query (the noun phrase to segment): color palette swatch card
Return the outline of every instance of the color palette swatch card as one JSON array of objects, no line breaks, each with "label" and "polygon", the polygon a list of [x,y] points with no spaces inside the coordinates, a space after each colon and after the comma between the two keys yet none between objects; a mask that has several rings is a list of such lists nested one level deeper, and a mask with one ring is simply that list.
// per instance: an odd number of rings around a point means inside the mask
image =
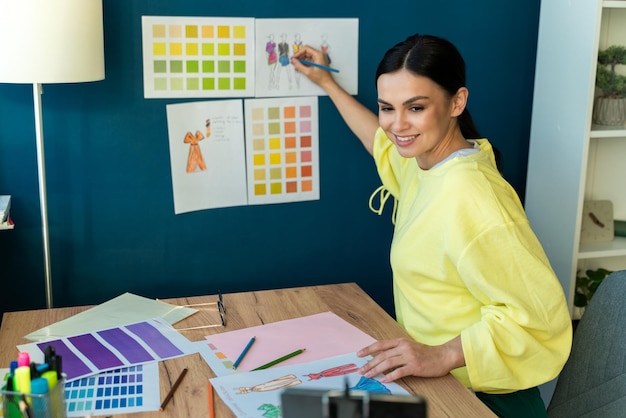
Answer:
[{"label": "color palette swatch card", "polygon": [[144,91],[144,98],[236,97],[253,96],[255,91],[254,46],[254,18],[192,17],[142,16],[142,36]]},{"label": "color palette swatch card", "polygon": [[44,362],[44,352],[47,346],[52,346],[57,354],[63,357],[63,372],[67,377],[67,382],[101,372],[183,356],[194,352],[193,346],[190,341],[160,318],[153,319],[88,333],[70,336],[43,342],[26,344],[18,346],[19,350],[28,352],[32,361],[39,363]]},{"label": "color palette swatch card", "polygon": [[194,102],[166,105],[175,214],[198,210],[214,208],[238,206],[247,204],[244,134],[242,100],[227,100]]},{"label": "color palette swatch card", "polygon": [[245,112],[246,149],[248,205],[318,200],[320,195],[319,180],[318,113],[318,98],[314,97],[293,97],[262,99],[247,99],[244,104]]},{"label": "color palette swatch card", "polygon": [[104,416],[159,410],[160,404],[159,369],[157,362],[112,370],[81,378],[65,384],[65,392],[67,417]]}]

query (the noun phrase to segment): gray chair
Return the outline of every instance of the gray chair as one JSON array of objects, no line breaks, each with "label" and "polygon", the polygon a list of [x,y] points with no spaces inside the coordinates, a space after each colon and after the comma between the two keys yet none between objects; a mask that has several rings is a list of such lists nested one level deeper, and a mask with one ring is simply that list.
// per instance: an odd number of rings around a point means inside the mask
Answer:
[{"label": "gray chair", "polygon": [[575,332],[571,354],[557,381],[554,394],[548,408],[548,417],[553,418],[563,418],[578,417],[599,418],[626,417],[626,269],[610,274],[598,288],[581,319]]}]

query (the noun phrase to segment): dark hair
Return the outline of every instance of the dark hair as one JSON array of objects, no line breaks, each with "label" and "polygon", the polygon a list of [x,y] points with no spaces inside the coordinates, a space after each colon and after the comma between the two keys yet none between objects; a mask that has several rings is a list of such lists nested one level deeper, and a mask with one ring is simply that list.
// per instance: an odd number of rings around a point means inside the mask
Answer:
[{"label": "dark hair", "polygon": [[[375,81],[382,75],[404,69],[416,75],[427,77],[444,89],[451,97],[456,94],[459,88],[466,87],[465,62],[457,49],[451,42],[435,36],[415,34],[400,42],[388,50],[377,67]],[[458,118],[459,127],[463,136],[467,139],[473,139],[482,138],[474,124],[469,112],[466,108]]]}]

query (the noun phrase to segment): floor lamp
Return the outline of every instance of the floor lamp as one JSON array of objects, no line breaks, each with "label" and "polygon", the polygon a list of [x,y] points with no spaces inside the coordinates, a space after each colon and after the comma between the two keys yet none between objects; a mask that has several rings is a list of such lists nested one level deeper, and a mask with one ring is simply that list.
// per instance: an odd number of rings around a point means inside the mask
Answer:
[{"label": "floor lamp", "polygon": [[47,210],[47,200],[42,108],[41,103],[42,85],[49,83],[74,83],[104,80],[104,51],[102,11],[102,0],[0,0],[0,83],[32,84],[33,88],[35,133],[36,137],[39,191],[42,226],[46,303],[48,309],[53,306],[49,232]]}]

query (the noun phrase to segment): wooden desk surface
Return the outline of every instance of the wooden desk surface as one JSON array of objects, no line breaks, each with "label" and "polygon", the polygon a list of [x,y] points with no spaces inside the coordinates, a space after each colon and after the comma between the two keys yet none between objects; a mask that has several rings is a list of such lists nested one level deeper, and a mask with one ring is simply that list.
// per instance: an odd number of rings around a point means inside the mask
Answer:
[{"label": "wooden desk surface", "polygon": [[[403,329],[355,283],[340,284],[226,294],[223,295],[227,322],[226,327],[184,331],[184,335],[192,341],[201,341],[207,335],[330,311],[377,339],[384,339],[407,336]],[[208,417],[208,403],[207,380],[215,375],[205,362],[198,354],[161,362],[159,366],[161,393],[162,400],[183,368],[188,367],[189,371],[164,412],[150,412],[124,415],[130,417]],[[474,395],[451,376],[438,378],[405,378],[398,382],[411,392],[427,398],[429,418],[446,417],[496,417]],[[8,367],[10,361],[17,358],[16,345],[30,342],[21,337],[31,332],[86,310],[89,306],[4,313],[0,331],[0,367]],[[217,295],[163,300],[170,303],[181,305],[217,301]],[[203,325],[203,321],[207,321],[206,311],[192,316],[179,323],[176,327],[189,327]],[[236,417],[215,393],[216,418]]]}]

